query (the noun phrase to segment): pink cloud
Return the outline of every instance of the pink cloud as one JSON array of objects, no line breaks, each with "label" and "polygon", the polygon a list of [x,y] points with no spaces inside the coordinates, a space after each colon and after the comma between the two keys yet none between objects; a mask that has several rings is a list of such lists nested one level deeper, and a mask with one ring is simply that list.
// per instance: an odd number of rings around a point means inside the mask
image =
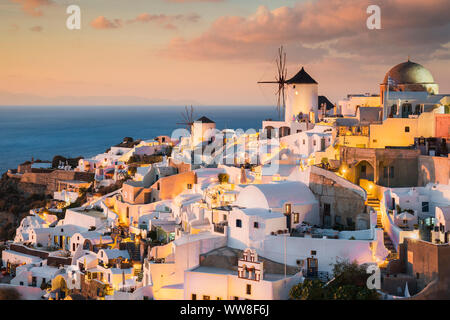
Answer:
[{"label": "pink cloud", "polygon": [[22,10],[29,15],[37,17],[43,15],[43,13],[41,9],[40,8],[44,6],[49,6],[55,3],[51,0],[9,0],[15,3],[18,3],[22,5]]},{"label": "pink cloud", "polygon": [[177,29],[175,23],[182,23],[186,22],[190,23],[194,23],[198,22],[201,17],[197,13],[187,14],[170,15],[160,14],[156,14],[142,13],[135,18],[127,21],[127,23],[155,23],[159,25],[164,27],[164,28],[172,30]]},{"label": "pink cloud", "polygon": [[99,16],[91,22],[91,26],[96,29],[113,29],[122,27],[122,21],[121,19],[117,19],[109,20],[105,17],[103,16]]},{"label": "pink cloud", "polygon": [[[379,58],[385,50],[398,54],[417,52],[424,56],[429,55],[448,41],[447,37],[450,27],[448,17],[450,10],[450,1],[446,0],[387,0],[383,1],[363,0],[320,0],[313,2],[300,2],[292,7],[284,6],[270,11],[266,6],[260,6],[255,13],[247,17],[233,16],[220,17],[203,33],[193,39],[173,38],[162,53],[174,57],[192,59],[267,59],[267,50],[273,52],[281,43],[292,47],[296,56],[303,61],[318,59],[327,54],[340,54],[349,55],[364,52],[364,60],[373,57]],[[369,16],[366,12],[367,6],[377,4],[381,7],[382,30],[369,30],[366,25],[366,21]]]}]

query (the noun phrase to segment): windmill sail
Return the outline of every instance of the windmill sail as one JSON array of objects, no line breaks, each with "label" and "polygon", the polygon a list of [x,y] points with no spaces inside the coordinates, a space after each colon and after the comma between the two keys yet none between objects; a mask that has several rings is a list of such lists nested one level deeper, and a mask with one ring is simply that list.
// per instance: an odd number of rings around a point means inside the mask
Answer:
[{"label": "windmill sail", "polygon": [[285,90],[287,74],[286,61],[286,54],[284,50],[282,45],[278,50],[278,55],[276,60],[277,68],[278,73],[275,81],[259,81],[258,84],[278,84],[278,89],[276,93],[277,97],[277,108],[280,120],[282,120],[282,110],[285,114],[286,102]]}]

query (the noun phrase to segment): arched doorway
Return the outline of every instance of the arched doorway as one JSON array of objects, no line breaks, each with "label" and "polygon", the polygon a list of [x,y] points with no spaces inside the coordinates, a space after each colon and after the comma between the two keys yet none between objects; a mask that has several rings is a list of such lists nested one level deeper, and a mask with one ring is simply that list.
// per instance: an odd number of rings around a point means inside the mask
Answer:
[{"label": "arched doorway", "polygon": [[267,126],[266,128],[265,126],[264,133],[267,139],[271,139],[275,135],[275,131],[274,127],[270,126]]},{"label": "arched doorway", "polygon": [[374,168],[368,161],[364,160],[358,163],[355,168],[356,170],[356,182],[359,186],[360,182],[360,179],[365,179],[373,182],[374,180]]},{"label": "arched doorway", "polygon": [[285,126],[281,127],[279,129],[280,134],[280,138],[286,136],[290,135],[290,128]]},{"label": "arched doorway", "polygon": [[66,281],[64,277],[60,275],[57,275],[52,281],[52,289],[51,287],[52,292],[57,292],[57,299],[64,299],[68,294],[69,289],[68,288]]}]

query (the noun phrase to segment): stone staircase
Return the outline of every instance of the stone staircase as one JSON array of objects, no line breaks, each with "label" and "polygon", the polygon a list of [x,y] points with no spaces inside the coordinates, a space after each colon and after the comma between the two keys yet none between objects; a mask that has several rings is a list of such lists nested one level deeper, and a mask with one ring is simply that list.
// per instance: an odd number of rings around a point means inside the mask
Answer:
[{"label": "stone staircase", "polygon": [[139,244],[135,244],[134,242],[123,242],[119,244],[119,249],[122,250],[127,250],[129,254],[132,261],[140,261],[141,259],[140,253]]},{"label": "stone staircase", "polygon": [[371,206],[377,213],[377,226],[375,227],[383,229],[384,243],[385,247],[388,249],[389,253],[388,258],[387,256],[387,261],[398,259],[398,254],[395,248],[393,243],[388,234],[384,229],[383,225],[382,224],[382,214],[380,208],[380,201],[374,195],[370,194],[369,193],[366,201],[366,205]]}]

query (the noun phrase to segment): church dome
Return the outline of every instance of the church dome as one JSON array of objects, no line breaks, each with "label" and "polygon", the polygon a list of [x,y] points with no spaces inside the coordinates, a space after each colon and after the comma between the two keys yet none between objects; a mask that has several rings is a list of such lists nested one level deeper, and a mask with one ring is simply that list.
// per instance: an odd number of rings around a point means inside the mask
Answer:
[{"label": "church dome", "polygon": [[433,84],[434,80],[432,74],[425,68],[422,65],[412,62],[408,59],[408,61],[397,65],[390,69],[386,74],[383,83],[387,85],[389,75],[396,84]]}]

